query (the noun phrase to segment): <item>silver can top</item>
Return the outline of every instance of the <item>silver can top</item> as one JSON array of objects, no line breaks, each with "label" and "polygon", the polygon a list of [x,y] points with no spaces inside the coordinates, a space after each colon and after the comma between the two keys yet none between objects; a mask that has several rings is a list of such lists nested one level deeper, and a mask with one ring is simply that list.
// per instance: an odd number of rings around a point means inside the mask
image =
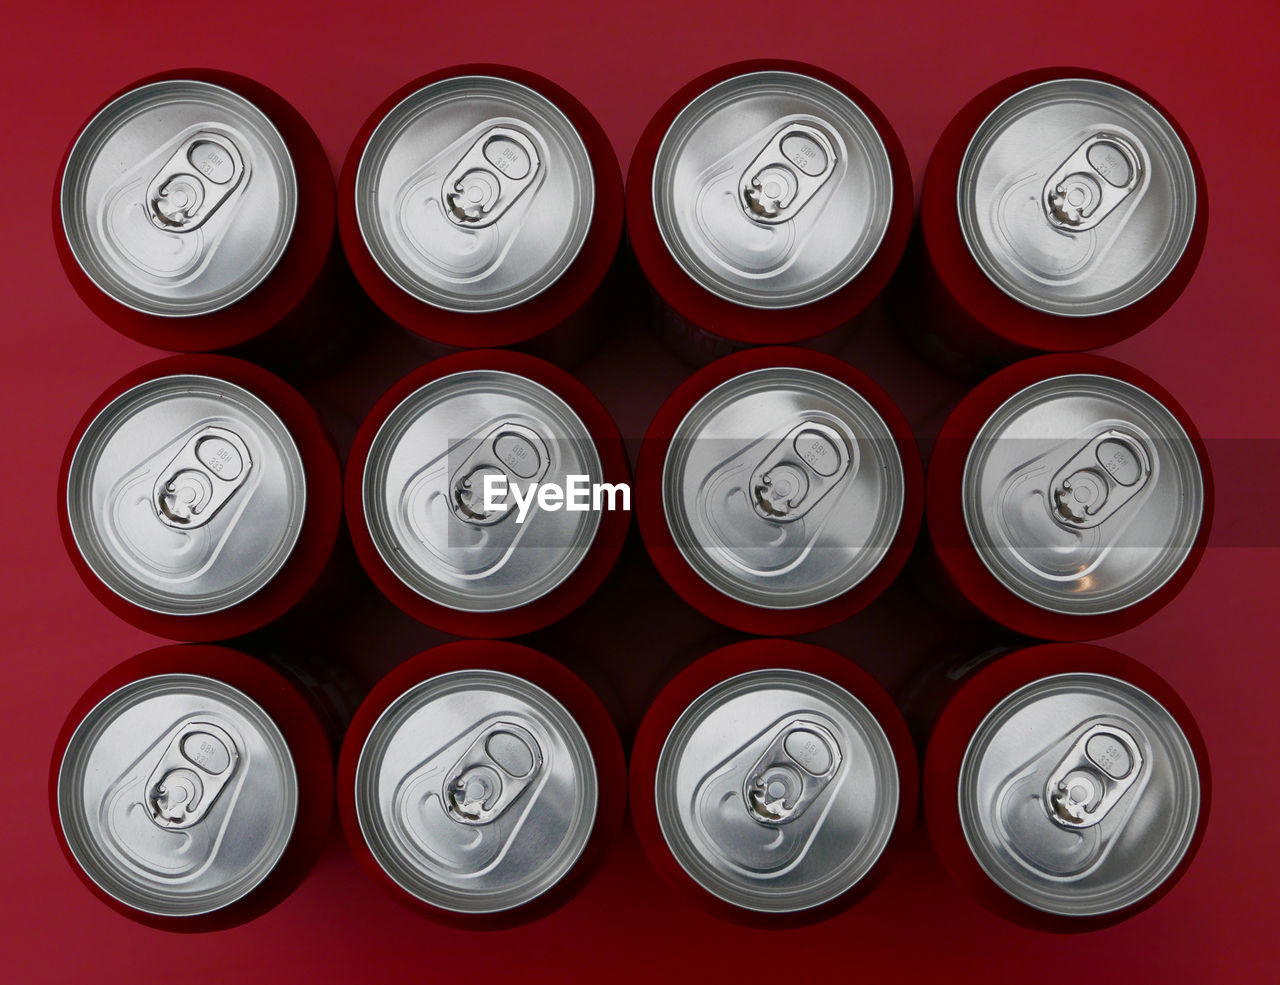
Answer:
[{"label": "silver can top", "polygon": [[408,294],[435,307],[458,312],[494,312],[523,303],[553,285],[574,262],[589,232],[594,206],[594,175],[586,146],[567,116],[545,97],[520,83],[490,76],[462,76],[432,83],[402,100],[377,124],[359,160],[355,185],[357,221],[366,247],[382,271]]},{"label": "silver can top", "polygon": [[[500,612],[522,606],[554,590],[570,576],[589,550],[601,521],[598,510],[541,509],[535,500],[522,517],[516,493],[527,499],[536,484],[554,483],[569,491],[571,476],[584,476],[590,486],[604,481],[601,462],[590,432],[566,402],[547,388],[524,377],[501,371],[469,370],[434,380],[407,396],[379,427],[370,447],[363,474],[363,508],[369,533],[382,560],[404,584],[431,602],[462,612]],[[506,489],[496,510],[485,510],[485,481]]]},{"label": "silver can top", "polygon": [[684,558],[707,583],[738,601],[768,609],[796,609],[833,600],[863,580],[881,562],[896,535],[904,507],[905,479],[901,458],[890,429],[868,401],[842,382],[812,370],[782,367],[750,371],[719,385],[695,404],[676,429],[665,459],[662,484],[664,512],[671,535]]},{"label": "silver can top", "polygon": [[694,99],[673,121],[658,150],[654,167],[652,193],[657,226],[671,256],[695,282],[723,299],[753,308],[780,309],[802,306],[832,294],[855,278],[874,256],[888,228],[893,198],[893,180],[888,152],[874,124],[852,99],[823,81],[791,72],[765,71],[747,74],[721,82]]},{"label": "silver can top", "polygon": [[897,819],[900,791],[896,762],[887,736],[870,711],[852,694],[822,677],[793,669],[751,671],[717,684],[695,700],[679,717],[664,743],[658,759],[654,795],[661,832],[674,857],[691,878],[715,897],[744,908],[764,913],[787,913],[810,909],[840,896],[865,876],[885,850]]},{"label": "silver can top", "polygon": [[471,670],[441,674],[406,691],[381,714],[365,741],[356,766],[354,799],[361,833],[378,864],[405,891],[428,904],[458,913],[481,914],[505,911],[534,900],[557,884],[573,867],[588,842],[596,816],[598,781],[592,752],[580,727],[555,697],[519,677],[495,671]]},{"label": "silver can top", "polygon": [[270,120],[252,103],[230,90],[204,82],[177,80],[146,84],[115,99],[92,119],[73,145],[63,176],[60,195],[63,230],[78,264],[97,287],[118,302],[143,313],[161,316],[196,316],[219,310],[243,298],[271,274],[289,243],[299,203],[296,179],[288,147]]},{"label": "silver can top", "polygon": [[1147,295],[1173,271],[1189,242],[1196,217],[1195,173],[1190,157],[1173,127],[1152,105],[1130,91],[1105,82],[1083,79],[1062,79],[1035,85],[1003,101],[976,130],[960,166],[957,195],[961,231],[978,265],[1000,290],[1033,309],[1062,316],[1094,316],[1122,309]]},{"label": "silver can top", "polygon": [[275,867],[291,839],[298,807],[298,783],[293,761],[280,729],[257,703],[235,688],[204,676],[170,674],[148,677],[122,687],[96,705],[75,730],[62,759],[57,782],[58,819],[75,860],[92,881],[112,897],[137,910],[160,916],[195,916],[221,909],[250,893]]},{"label": "silver can top", "polygon": [[262,400],[237,385],[207,376],[177,375],[148,380],[115,398],[94,418],[74,450],[67,482],[67,515],[77,548],[95,576],[126,601],[153,612],[177,616],[209,614],[230,608],[263,588],[285,564],[300,534],[306,507],[305,471],[297,448],[284,423]]},{"label": "silver can top", "polygon": [[1162,587],[1186,560],[1199,532],[1204,502],[1204,482],[1195,448],[1177,418],[1149,393],[1117,379],[1096,375],[1068,375],[1037,382],[1006,400],[981,428],[968,454],[963,476],[963,507],[969,538],[987,568],[1006,588],[1028,602],[1053,612],[1081,616],[1114,612],[1137,603]]},{"label": "silver can top", "polygon": [[969,743],[961,765],[958,790],[961,825],[976,860],[997,885],[1021,902],[1048,913],[1080,917],[1107,914],[1136,903],[1161,885],[1182,860],[1194,836],[1200,809],[1200,779],[1193,751],[1174,717],[1150,695],[1123,680],[1096,674],[1062,674],[1033,682],[1003,700],[986,716]]}]

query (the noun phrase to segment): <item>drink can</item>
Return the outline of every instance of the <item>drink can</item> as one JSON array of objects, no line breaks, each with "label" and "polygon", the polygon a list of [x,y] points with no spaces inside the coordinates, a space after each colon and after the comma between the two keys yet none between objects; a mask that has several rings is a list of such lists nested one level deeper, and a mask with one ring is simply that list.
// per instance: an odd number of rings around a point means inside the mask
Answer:
[{"label": "drink can", "polygon": [[505,642],[465,641],[432,648],[403,664],[380,682],[356,714],[341,751],[338,782],[340,815],[351,848],[374,881],[405,906],[438,922],[475,929],[496,929],[530,921],[566,903],[593,875],[620,825],[625,807],[625,762],[617,731],[597,696],[571,672],[535,650]]},{"label": "drink can", "polygon": [[1039,356],[1010,366],[978,386],[959,404],[942,429],[930,463],[927,496],[928,533],[946,579],[963,598],[993,620],[1026,635],[1059,640],[1092,639],[1129,630],[1168,603],[1188,581],[1205,549],[1212,518],[1213,486],[1206,449],[1185,410],[1151,378],[1117,361],[1087,354]]},{"label": "drink can", "polygon": [[762,60],[734,63],[703,75],[676,93],[656,114],[640,139],[627,180],[627,218],[630,243],[655,295],[658,331],[679,353],[699,364],[749,345],[798,343],[839,344],[843,328],[880,293],[900,260],[909,235],[914,202],[910,168],[900,144],[884,115],[863,93],[830,72],[798,62]]},{"label": "drink can", "polygon": [[631,762],[631,810],[646,853],[665,879],[719,916],[738,922],[771,927],[805,925],[833,915],[865,896],[887,872],[916,815],[917,758],[903,719],[887,693],[863,670],[830,650],[790,640],[758,639],[726,646],[691,665],[662,690],[639,727]]},{"label": "drink can", "polygon": [[569,340],[585,340],[598,325],[603,284],[619,247],[623,217],[621,171],[600,124],[576,98],[550,81],[521,69],[494,65],[464,65],[437,71],[411,82],[387,99],[365,123],[349,151],[340,180],[338,215],[342,241],[352,267],[365,290],[394,321],[438,344],[459,348],[502,346],[533,342],[548,348],[564,348]]},{"label": "drink can", "polygon": [[65,156],[54,193],[53,230],[62,265],[77,293],[104,322],[132,339],[160,348],[184,351],[223,349],[255,339],[302,307],[313,294],[335,238],[334,180],[325,152],[310,126],[287,101],[260,83],[226,72],[198,69],[162,73],[132,84],[102,105],[81,129]]},{"label": "drink can", "polygon": [[[362,564],[383,593],[401,609],[430,626],[457,635],[488,638],[518,635],[546,626],[575,609],[595,591],[619,556],[630,521],[629,471],[619,432],[601,403],[570,374],[528,354],[507,351],[474,351],[454,354],[432,362],[402,379],[374,407],[356,437],[346,471],[346,507],[352,538]],[[542,486],[558,487],[566,495],[558,504],[540,500]],[[590,491],[572,507],[568,498],[578,482]],[[485,503],[489,482],[502,494]],[[532,496],[539,494],[523,509],[516,494]]]},{"label": "drink can", "polygon": [[1188,137],[1170,114],[1149,96],[1123,80],[1088,70],[1057,68],[1023,73],[992,86],[970,102],[943,132],[926,171],[921,208],[924,293],[917,282],[910,289],[927,302],[916,318],[916,336],[926,354],[959,372],[977,372],[1040,351],[1075,351],[1108,346],[1148,326],[1167,310],[1189,282],[1203,250],[1208,215],[1204,175]]},{"label": "drink can", "polygon": [[50,799],[55,832],[65,856],[86,886],[112,908],[143,924],[171,931],[210,931],[237,925],[264,913],[289,895],[306,876],[325,842],[333,817],[333,760],[325,732],[309,700],[284,676],[238,651],[213,645],[159,647],[125,662],[99,679],[74,707],[57,741],[50,774]]},{"label": "drink can", "polygon": [[1082,644],[1045,644],[1014,651],[958,678],[933,729],[924,765],[923,802],[932,844],[945,867],[980,903],[1007,919],[1042,930],[1065,932],[1092,930],[1118,923],[1151,905],[1172,888],[1190,864],[1200,844],[1209,813],[1210,771],[1204,742],[1188,710],[1170,686],[1150,669],[1112,650]]},{"label": "drink can", "polygon": [[837,357],[798,348],[764,347],[727,356],[695,373],[661,406],[644,440],[637,471],[637,510],[644,541],[657,568],[679,594],[709,617],[748,633],[790,635],[827,627],[864,608],[887,587],[906,562],[919,528],[923,497],[922,471],[915,442],[903,415],[875,383]]},{"label": "drink can", "polygon": [[341,515],[341,479],[336,452],[317,415],[299,394],[277,377],[249,363],[219,355],[181,355],[154,362],[118,380],[88,409],[69,442],[60,473],[59,514],[63,539],[76,570],[98,600],[129,623],[160,636],[191,641],[226,639],[261,627],[289,610],[314,584],[333,551]]}]

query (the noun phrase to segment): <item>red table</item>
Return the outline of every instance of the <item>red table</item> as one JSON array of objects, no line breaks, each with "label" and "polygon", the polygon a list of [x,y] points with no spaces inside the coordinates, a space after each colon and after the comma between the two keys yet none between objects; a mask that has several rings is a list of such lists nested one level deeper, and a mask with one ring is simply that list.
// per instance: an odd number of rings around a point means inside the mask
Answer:
[{"label": "red table", "polygon": [[[0,344],[9,477],[3,488],[5,686],[0,726],[4,763],[0,977],[16,982],[459,980],[849,980],[1021,981],[1067,975],[1084,981],[1274,981],[1277,945],[1276,704],[1280,691],[1275,639],[1280,635],[1276,385],[1280,340],[1275,324],[1277,104],[1276,15],[1258,4],[1139,0],[1124,5],[1018,5],[988,1],[905,4],[554,3],[418,4],[380,0],[268,4],[226,0],[218,4],[8,6],[9,37],[0,76],[5,94],[3,288],[5,329]],[[876,100],[900,133],[919,183],[932,142],[962,103],[991,82],[1028,67],[1076,61],[1129,78],[1164,101],[1194,139],[1209,179],[1212,215],[1204,261],[1184,296],[1154,327],[1107,353],[1134,364],[1169,388],[1196,419],[1218,467],[1219,520],[1209,553],[1186,592],[1145,626],[1106,642],[1161,672],[1193,707],[1215,766],[1213,814],[1201,854],[1183,882],[1156,908],[1113,930],[1070,941],[1013,928],[984,913],[947,880],[916,827],[916,843],[882,888],[855,910],[819,927],[765,936],[714,921],[668,891],[646,863],[629,824],[596,882],[568,907],[539,924],[482,938],[425,924],[382,897],[334,835],[316,870],[293,897],[255,924],[209,938],[187,939],[141,929],[102,906],[81,887],[53,843],[45,796],[49,751],[67,708],[108,667],[159,642],[109,616],[79,583],[58,538],[53,490],[63,445],[84,408],[117,376],[159,355],[102,327],[69,288],[55,257],[48,213],[56,164],[83,117],[108,94],[142,75],[181,65],[210,65],[253,76],[290,98],[315,127],[335,164],[366,114],[402,82],[442,65],[481,58],[526,66],[568,87],[600,117],[625,167],[642,126],[661,102],[688,79],[725,61],[764,56],[805,59],[844,75]],[[731,637],[692,612],[663,585],[633,538],[618,570],[584,611],[530,641],[598,679],[628,735],[662,676]],[[858,660],[892,688],[953,638],[920,615],[927,603],[902,584],[853,621],[812,637]],[[688,372],[636,325],[621,321],[579,375],[607,401],[633,447],[660,401]],[[367,343],[339,374],[306,385],[344,444],[380,389],[425,358],[419,346],[375,319],[361,319]],[[882,317],[843,353],[898,399],[926,445],[961,389],[918,364]],[[325,632],[339,658],[374,676],[439,638],[360,593]]]}]

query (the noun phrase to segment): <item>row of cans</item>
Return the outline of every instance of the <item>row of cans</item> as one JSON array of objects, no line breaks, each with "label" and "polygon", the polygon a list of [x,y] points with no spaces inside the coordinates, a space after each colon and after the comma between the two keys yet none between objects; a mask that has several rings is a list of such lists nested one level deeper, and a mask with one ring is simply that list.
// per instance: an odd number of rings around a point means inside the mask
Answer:
[{"label": "row of cans", "polygon": [[[906,156],[883,112],[849,83],[813,65],[756,60],[727,66],[692,81],[663,105],[639,139],[625,192],[617,159],[600,125],[574,96],[530,72],[494,65],[461,66],[427,75],[390,96],[361,127],[342,168],[336,200],[330,167],[314,132],[286,101],[260,84],[221,72],[181,71],[145,79],[104,103],[68,149],[57,183],[53,226],[63,264],[78,292],[106,322],[143,342],[183,352],[222,349],[257,337],[313,300],[337,226],[347,260],[367,294],[395,321],[441,345],[469,348],[530,343],[562,353],[598,329],[625,221],[632,252],[652,287],[665,336],[698,363],[746,346],[834,338],[884,289],[905,254],[912,226],[914,191]],[[1203,175],[1187,136],[1159,104],[1127,82],[1093,71],[1059,68],[1026,73],[996,84],[973,99],[944,130],[925,175],[913,275],[902,292],[903,326],[925,353],[963,373],[1039,351],[1080,351],[1116,342],[1154,321],[1184,289],[1200,257],[1208,221]]]},{"label": "row of cans", "polygon": [[[1061,932],[1091,930],[1126,919],[1170,890],[1195,856],[1209,812],[1210,779],[1203,741],[1185,705],[1153,671],[1111,650],[1080,644],[1042,644],[934,675],[918,690],[914,712],[931,732],[921,780],[909,727],[888,693],[853,663],[828,649],[785,639],[756,639],[719,649],[682,671],[659,693],[640,726],[628,768],[614,724],[593,691],[557,662],[513,642],[465,641],[430,649],[393,670],[359,706],[341,744],[336,783],[337,806],[350,848],[375,882],[407,907],[446,924],[489,930],[529,921],[565,903],[599,867],[629,805],[649,860],[667,881],[722,918],[780,928],[823,920],[859,901],[886,875],[913,824],[921,791],[932,844],[947,869],[982,905],[1020,924]],[[56,834],[73,868],[96,895],[132,919],[168,930],[211,930],[246,921],[281,901],[305,878],[330,828],[335,792],[333,753],[316,708],[331,697],[237,651],[203,644],[154,649],[108,672],[74,707],[57,742],[49,778]]]},{"label": "row of cans", "polygon": [[[912,431],[886,393],[838,357],[796,347],[760,347],[723,357],[694,374],[662,404],[640,449],[633,494],[641,532],[654,564],[678,594],[714,620],[756,635],[793,635],[833,625],[867,606],[900,574],[915,544],[926,502],[932,556],[950,593],[1011,630],[1048,640],[1092,640],[1133,627],[1169,601],[1189,579],[1208,541],[1214,489],[1204,446],[1185,411],[1153,380],[1119,362],[1091,354],[1050,354],[1013,364],[978,386],[956,407],[935,445],[926,482]],[[433,360],[402,379],[377,403],[357,434],[345,472],[345,509],[355,552],[380,590],[406,612],[430,626],[462,637],[500,638],[532,632],[565,616],[592,595],[618,559],[629,527],[633,487],[624,442],[604,406],[570,373],[522,352],[477,349]],[[337,454],[315,412],[295,390],[260,367],[222,355],[179,355],[146,366],[113,385],[85,414],[63,458],[59,504],[64,541],[84,582],[105,605],[138,627],[171,639],[204,642],[241,635],[274,620],[300,600],[326,568],[339,530],[344,494]],[[579,508],[540,495],[581,482]]]}]

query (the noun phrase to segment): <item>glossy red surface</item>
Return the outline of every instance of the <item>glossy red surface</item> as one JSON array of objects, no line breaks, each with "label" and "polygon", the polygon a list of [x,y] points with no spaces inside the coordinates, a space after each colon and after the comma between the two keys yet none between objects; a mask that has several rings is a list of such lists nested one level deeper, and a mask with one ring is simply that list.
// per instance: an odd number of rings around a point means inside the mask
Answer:
[{"label": "glossy red surface", "polygon": [[[7,981],[129,983],[195,967],[207,981],[313,983],[481,978],[487,982],[707,982],[748,977],[773,955],[798,956],[804,981],[1026,982],[1061,967],[1091,982],[1273,982],[1280,949],[1274,926],[1280,845],[1271,830],[1280,805],[1274,773],[1280,539],[1274,517],[1280,499],[1274,273],[1279,257],[1269,179],[1277,152],[1276,10],[1258,4],[1136,0],[1076,24],[1068,11],[995,1],[852,4],[831,0],[784,8],[776,20],[739,2],[656,0],[642,6],[557,0],[534,6],[494,0],[483,11],[387,0],[267,4],[230,0],[195,16],[149,7],[7,5],[3,83],[5,145],[0,373],[9,478],[1,490],[6,683],[0,725],[4,819],[0,970]],[[335,828],[317,867],[294,895],[253,924],[196,941],[133,925],[86,892],[57,849],[42,794],[56,733],[79,694],[112,665],[161,642],[107,613],[82,585],[59,543],[55,492],[60,454],[82,412],[112,381],[160,355],[100,324],[64,278],[50,233],[49,192],[66,144],[94,106],[128,82],[179,63],[213,65],[256,78],[293,102],[315,129],[335,167],[368,114],[398,85],[459,60],[449,47],[461,36],[486,59],[524,66],[566,87],[602,122],[625,169],[642,129],[665,98],[699,73],[745,57],[788,57],[815,63],[849,79],[880,106],[903,142],[918,188],[934,140],[967,99],[1010,74],[1064,60],[1048,48],[1068,31],[1072,58],[1131,80],[1166,105],[1195,141],[1215,208],[1201,265],[1178,302],[1150,328],[1107,350],[1174,392],[1206,438],[1219,487],[1214,539],[1188,588],[1148,622],[1104,643],[1149,665],[1183,696],[1203,731],[1214,772],[1214,812],[1196,862],[1166,899],[1123,925],[1069,942],[1004,923],[973,902],[932,856],[919,821],[899,863],[867,902],[822,925],[770,935],[718,921],[670,890],[645,859],[629,821],[594,883],[547,920],[482,938],[431,924],[401,909],[366,878]],[[599,689],[627,741],[662,679],[734,637],[682,602],[652,569],[633,531],[618,568],[578,613],[529,639]],[[809,638],[857,660],[892,691],[939,651],[985,645],[985,637],[948,621],[903,578],[860,615]],[[280,635],[350,662],[371,679],[442,639],[383,601],[359,577],[341,604],[293,619]],[[416,342],[364,309],[332,311],[334,325],[353,322],[358,343],[329,375],[300,382],[345,447],[380,393],[426,358]],[[689,372],[636,325],[620,320],[576,374],[607,403],[633,453],[654,411]],[[874,306],[871,326],[843,352],[891,394],[927,448],[961,387],[924,367]]]}]

